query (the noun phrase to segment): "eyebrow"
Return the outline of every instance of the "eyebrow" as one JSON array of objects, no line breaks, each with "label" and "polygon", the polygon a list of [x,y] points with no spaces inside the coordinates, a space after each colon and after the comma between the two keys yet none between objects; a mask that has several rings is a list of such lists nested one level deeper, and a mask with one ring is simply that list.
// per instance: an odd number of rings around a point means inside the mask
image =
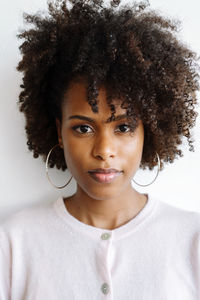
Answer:
[{"label": "eyebrow", "polygon": [[[95,120],[91,118],[81,115],[71,115],[73,116],[69,116],[68,120],[74,119],[78,119],[87,121],[93,123],[95,123]],[[122,114],[117,116],[113,119],[115,120],[110,120],[110,117],[108,120],[107,119],[105,123],[109,123],[114,121],[118,121],[123,119],[127,119],[128,118],[126,114]]]}]

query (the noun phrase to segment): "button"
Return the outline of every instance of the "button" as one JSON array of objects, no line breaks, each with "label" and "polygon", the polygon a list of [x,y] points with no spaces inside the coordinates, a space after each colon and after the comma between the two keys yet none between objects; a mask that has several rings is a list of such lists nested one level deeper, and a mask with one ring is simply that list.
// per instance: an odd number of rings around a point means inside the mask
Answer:
[{"label": "button", "polygon": [[109,233],[104,233],[101,235],[101,239],[106,240],[110,238],[111,236],[111,234]]},{"label": "button", "polygon": [[104,283],[101,288],[101,290],[104,294],[108,294],[109,290],[109,285],[106,283]]}]

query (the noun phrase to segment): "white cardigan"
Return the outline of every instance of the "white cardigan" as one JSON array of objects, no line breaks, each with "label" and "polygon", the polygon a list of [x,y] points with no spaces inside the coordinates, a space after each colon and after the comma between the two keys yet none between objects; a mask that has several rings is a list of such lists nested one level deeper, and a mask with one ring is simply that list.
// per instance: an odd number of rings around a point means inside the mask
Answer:
[{"label": "white cardigan", "polygon": [[107,230],[91,226],[81,222],[74,217],[67,211],[62,197],[49,204],[42,204],[24,209],[8,218],[0,227],[0,300],[114,300],[200,300],[200,213],[187,211],[173,206],[149,196],[148,202],[138,215],[127,223],[113,230]]}]

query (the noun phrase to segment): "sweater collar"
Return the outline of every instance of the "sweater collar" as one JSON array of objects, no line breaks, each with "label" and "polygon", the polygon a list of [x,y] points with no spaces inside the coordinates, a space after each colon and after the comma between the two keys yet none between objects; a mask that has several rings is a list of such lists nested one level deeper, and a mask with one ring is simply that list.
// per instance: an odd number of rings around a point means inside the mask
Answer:
[{"label": "sweater collar", "polygon": [[53,203],[55,211],[59,218],[61,218],[65,225],[71,227],[71,231],[80,231],[83,235],[87,235],[94,239],[99,240],[102,236],[102,234],[108,233],[112,240],[118,240],[126,237],[132,234],[140,228],[138,227],[144,226],[146,221],[150,218],[154,211],[157,205],[158,200],[148,194],[148,199],[145,205],[136,216],[125,224],[117,228],[111,230],[95,227],[84,223],[80,221],[70,214],[65,206],[63,197],[60,197]]}]

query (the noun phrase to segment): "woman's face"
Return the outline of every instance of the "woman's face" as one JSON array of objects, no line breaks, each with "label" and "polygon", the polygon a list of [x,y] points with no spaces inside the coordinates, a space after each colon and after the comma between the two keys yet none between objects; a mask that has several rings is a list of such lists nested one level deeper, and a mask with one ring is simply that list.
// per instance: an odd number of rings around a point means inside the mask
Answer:
[{"label": "woman's face", "polygon": [[[105,199],[115,197],[131,189],[131,179],[134,175],[139,167],[142,155],[144,136],[144,131],[142,122],[140,121],[138,126],[132,133],[130,130],[126,116],[125,117],[126,110],[121,108],[115,101],[116,111],[116,120],[109,123],[105,121],[112,115],[106,101],[106,93],[104,89],[100,89],[98,98],[99,102],[98,104],[99,112],[97,113],[92,112],[91,108],[86,99],[86,90],[84,82],[72,83],[65,96],[62,108],[62,123],[56,120],[60,145],[62,145],[67,166],[69,170],[77,182],[78,188],[91,197],[95,199]],[[107,169],[105,170],[95,170],[97,169]]]}]

